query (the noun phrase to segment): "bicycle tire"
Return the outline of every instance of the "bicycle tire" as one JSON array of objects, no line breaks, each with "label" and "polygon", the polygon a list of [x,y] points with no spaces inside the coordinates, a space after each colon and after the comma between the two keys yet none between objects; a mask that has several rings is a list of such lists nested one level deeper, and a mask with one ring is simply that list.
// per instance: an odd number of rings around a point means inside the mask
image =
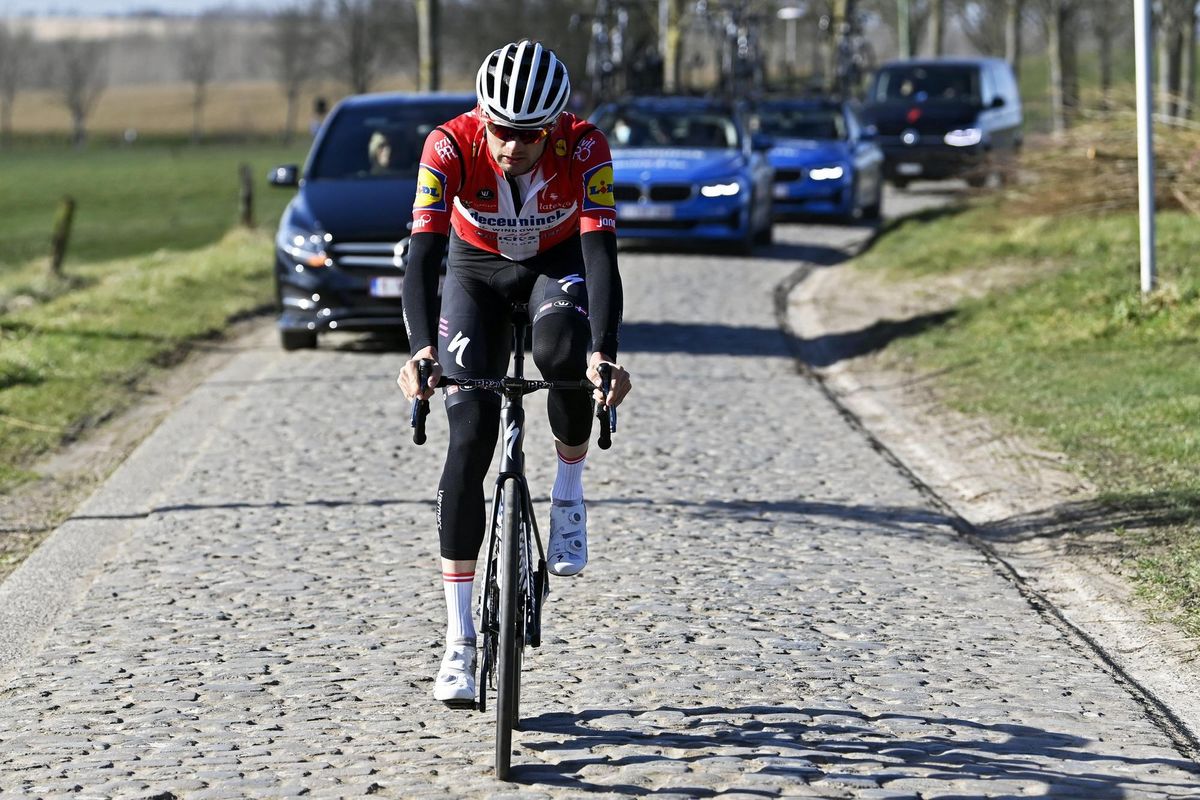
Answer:
[{"label": "bicycle tire", "polygon": [[519,697],[521,660],[519,651],[523,644],[522,622],[524,611],[520,603],[520,544],[523,531],[524,501],[518,480],[510,478],[504,481],[502,489],[505,513],[502,534],[500,571],[500,625],[496,669],[496,743],[495,762],[497,777],[502,780],[509,780],[512,750],[512,734],[519,712]]},{"label": "bicycle tire", "polygon": [[503,514],[499,496],[493,505],[490,527],[487,539],[487,557],[479,603],[480,629],[478,633],[480,641],[480,654],[477,696],[477,709],[481,712],[487,712],[487,694],[489,687],[494,686],[495,663],[498,646],[499,616],[499,595],[498,584],[501,555],[500,551],[501,533],[498,529],[502,524]]}]

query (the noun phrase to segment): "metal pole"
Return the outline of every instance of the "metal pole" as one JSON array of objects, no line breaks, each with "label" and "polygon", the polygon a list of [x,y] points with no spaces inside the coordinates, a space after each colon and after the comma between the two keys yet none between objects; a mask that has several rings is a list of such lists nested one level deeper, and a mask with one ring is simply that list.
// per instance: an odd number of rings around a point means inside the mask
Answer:
[{"label": "metal pole", "polygon": [[912,52],[910,28],[910,9],[909,0],[898,0],[897,10],[898,14],[898,28],[897,32],[899,57],[903,59],[908,59],[912,57]]},{"label": "metal pole", "polygon": [[1140,251],[1141,290],[1144,294],[1153,291],[1156,285],[1155,246],[1155,196],[1151,78],[1152,31],[1149,0],[1135,0],[1135,46],[1137,125]]}]

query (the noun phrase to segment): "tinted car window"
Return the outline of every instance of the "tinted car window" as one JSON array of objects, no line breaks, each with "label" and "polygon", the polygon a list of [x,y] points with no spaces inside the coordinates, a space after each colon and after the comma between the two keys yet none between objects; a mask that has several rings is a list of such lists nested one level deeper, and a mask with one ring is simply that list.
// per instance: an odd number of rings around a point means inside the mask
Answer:
[{"label": "tinted car window", "polygon": [[879,72],[872,90],[870,100],[876,102],[899,101],[923,102],[936,101],[980,103],[981,93],[979,67],[958,65],[899,65],[885,68]]},{"label": "tinted car window", "polygon": [[732,118],[713,111],[663,111],[625,107],[604,112],[594,122],[605,133],[612,149],[639,147],[673,147],[734,148],[740,145],[738,129]]},{"label": "tinted car window", "polygon": [[437,125],[462,113],[461,103],[435,106],[423,104],[416,106],[345,108],[331,120],[308,175],[308,180],[415,177],[421,152],[426,136]]},{"label": "tinted car window", "polygon": [[847,134],[845,119],[839,110],[830,108],[796,108],[764,107],[758,111],[758,126],[760,131],[775,138],[792,139],[841,140],[846,138]]}]

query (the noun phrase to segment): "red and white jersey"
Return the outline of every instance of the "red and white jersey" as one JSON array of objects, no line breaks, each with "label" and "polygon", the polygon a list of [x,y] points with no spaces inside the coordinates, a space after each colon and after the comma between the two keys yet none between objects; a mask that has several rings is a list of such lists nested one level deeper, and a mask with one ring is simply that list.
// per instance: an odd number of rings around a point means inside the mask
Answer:
[{"label": "red and white jersey", "polygon": [[604,133],[570,113],[562,113],[547,138],[545,150],[531,172],[517,179],[523,184],[521,208],[517,208],[509,183],[487,148],[485,122],[475,109],[440,126],[428,135],[421,158],[413,215],[412,233],[432,232],[448,235],[452,225],[459,238],[474,246],[516,261],[527,259],[577,234],[600,230],[615,232],[616,216],[611,155]]}]

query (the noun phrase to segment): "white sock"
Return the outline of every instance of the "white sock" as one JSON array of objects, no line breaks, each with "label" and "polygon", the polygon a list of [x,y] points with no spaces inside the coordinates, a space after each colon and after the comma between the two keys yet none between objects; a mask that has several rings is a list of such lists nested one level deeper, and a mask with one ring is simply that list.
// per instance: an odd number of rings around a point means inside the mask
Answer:
[{"label": "white sock", "polygon": [[447,645],[469,642],[473,644],[476,638],[471,606],[474,573],[453,573],[444,571],[442,575],[444,592],[447,610],[447,620],[446,641]]},{"label": "white sock", "polygon": [[574,460],[566,460],[562,454],[558,452],[558,468],[556,478],[552,490],[552,500],[574,502],[583,500],[582,476],[587,456],[586,452]]}]

